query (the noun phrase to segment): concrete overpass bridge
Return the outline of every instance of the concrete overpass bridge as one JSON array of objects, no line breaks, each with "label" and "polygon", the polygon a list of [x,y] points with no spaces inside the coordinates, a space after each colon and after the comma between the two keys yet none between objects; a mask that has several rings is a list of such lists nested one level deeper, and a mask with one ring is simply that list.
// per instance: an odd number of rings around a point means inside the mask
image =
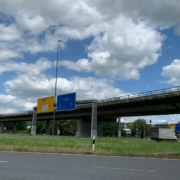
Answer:
[{"label": "concrete overpass bridge", "polygon": [[[77,126],[76,135],[77,137],[86,136],[102,136],[102,121],[116,121],[117,118],[119,118],[118,122],[119,124],[118,133],[120,137],[120,118],[118,117],[135,116],[162,115],[175,114],[180,114],[180,86],[171,88],[134,94],[131,94],[123,96],[99,100],[93,100],[77,101],[76,110],[56,112],[56,120],[73,119],[77,119]],[[34,112],[18,113],[20,114],[2,115],[0,117],[1,127],[0,132],[3,132],[3,122],[14,122],[14,126],[13,130],[15,133],[16,126],[16,122],[25,121],[32,121],[32,127],[36,128],[36,121],[47,121],[46,128],[46,133],[49,133],[50,122],[53,118],[53,112],[47,113],[36,114],[36,106],[33,111]]]}]

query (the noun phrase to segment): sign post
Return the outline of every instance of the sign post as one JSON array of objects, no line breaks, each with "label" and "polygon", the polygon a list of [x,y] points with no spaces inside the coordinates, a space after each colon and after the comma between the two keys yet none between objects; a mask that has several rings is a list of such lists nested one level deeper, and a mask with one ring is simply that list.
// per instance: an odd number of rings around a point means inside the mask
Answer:
[{"label": "sign post", "polygon": [[93,136],[93,141],[92,150],[94,153],[95,147],[95,136]]}]

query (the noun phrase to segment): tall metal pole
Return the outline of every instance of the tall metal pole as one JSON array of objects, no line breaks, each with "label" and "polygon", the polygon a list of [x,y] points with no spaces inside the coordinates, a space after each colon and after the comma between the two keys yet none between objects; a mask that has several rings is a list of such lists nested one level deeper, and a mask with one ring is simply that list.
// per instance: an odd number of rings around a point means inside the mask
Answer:
[{"label": "tall metal pole", "polygon": [[[57,135],[60,135],[59,123],[59,119],[58,121],[57,128]],[[59,90],[60,92],[62,91],[60,90]],[[59,95],[60,95],[60,94],[59,93]]]},{"label": "tall metal pole", "polygon": [[53,119],[53,123],[52,136],[54,136],[54,129],[55,115],[55,111],[56,97],[57,83],[57,79],[58,65],[58,48],[59,42],[62,42],[62,40],[58,40],[57,43],[57,54],[56,67],[56,77],[55,86],[55,90],[54,103],[54,108]]}]

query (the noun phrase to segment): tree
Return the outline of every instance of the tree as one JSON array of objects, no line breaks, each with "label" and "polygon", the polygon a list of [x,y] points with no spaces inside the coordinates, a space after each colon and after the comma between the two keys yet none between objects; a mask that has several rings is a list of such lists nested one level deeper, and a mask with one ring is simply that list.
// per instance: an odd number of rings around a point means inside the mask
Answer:
[{"label": "tree", "polygon": [[140,137],[143,138],[144,136],[144,129],[146,133],[146,136],[149,136],[150,132],[150,130],[149,126],[144,119],[136,119],[138,120],[134,121],[133,125],[132,134],[134,137],[136,134],[136,127],[138,130],[138,136],[140,131]]},{"label": "tree", "polygon": [[67,120],[63,122],[60,122],[61,126],[60,124],[60,130],[62,135],[75,135],[76,133],[77,120]]},{"label": "tree", "polygon": [[103,122],[103,136],[108,136],[112,137],[113,135],[116,136],[118,135],[118,123],[114,122]]},{"label": "tree", "polygon": [[[26,122],[17,122],[16,127],[17,130],[26,130]],[[13,128],[13,122],[4,122],[4,128],[5,126],[8,131],[11,130],[12,132]]]},{"label": "tree", "polygon": [[16,126],[16,129],[19,130],[26,130],[27,123],[25,122],[18,122]]},{"label": "tree", "polygon": [[124,131],[124,126],[121,126],[121,137],[126,137],[126,134],[127,136],[125,129]]},{"label": "tree", "polygon": [[4,127],[6,127],[6,130],[9,130],[7,131],[11,130],[12,132],[13,128],[13,122],[4,122]]},{"label": "tree", "polygon": [[46,131],[46,121],[37,121],[36,126],[36,131],[37,135],[38,133],[42,134],[43,132],[43,135]]},{"label": "tree", "polygon": [[131,131],[131,135],[133,131],[133,124],[130,124],[126,127],[129,128]]}]

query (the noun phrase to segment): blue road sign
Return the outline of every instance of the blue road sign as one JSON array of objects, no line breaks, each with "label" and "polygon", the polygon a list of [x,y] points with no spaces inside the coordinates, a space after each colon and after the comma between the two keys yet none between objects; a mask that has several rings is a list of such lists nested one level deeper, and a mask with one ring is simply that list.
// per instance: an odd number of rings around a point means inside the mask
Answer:
[{"label": "blue road sign", "polygon": [[71,94],[66,94],[57,96],[57,111],[72,110],[74,110],[76,107],[76,93],[69,93]]},{"label": "blue road sign", "polygon": [[176,132],[180,132],[180,124],[175,124],[175,130]]}]

